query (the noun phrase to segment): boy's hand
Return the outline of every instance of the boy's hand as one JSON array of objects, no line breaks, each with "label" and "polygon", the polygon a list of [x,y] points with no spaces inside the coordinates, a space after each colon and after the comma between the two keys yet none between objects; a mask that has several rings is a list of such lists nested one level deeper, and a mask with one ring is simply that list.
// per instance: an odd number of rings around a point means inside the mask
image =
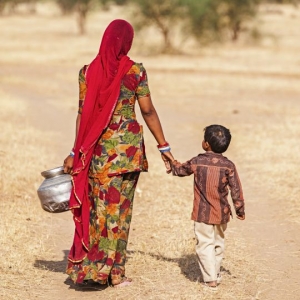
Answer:
[{"label": "boy's hand", "polygon": [[179,161],[175,160],[173,160],[172,163],[172,165],[177,166],[181,166],[181,163]]},{"label": "boy's hand", "polygon": [[237,217],[239,220],[245,220],[245,214],[240,216],[238,214]]}]

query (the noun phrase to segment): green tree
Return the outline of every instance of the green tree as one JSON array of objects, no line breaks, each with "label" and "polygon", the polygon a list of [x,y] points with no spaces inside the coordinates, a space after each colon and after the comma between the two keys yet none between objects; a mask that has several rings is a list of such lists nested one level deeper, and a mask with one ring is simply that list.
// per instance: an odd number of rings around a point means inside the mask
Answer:
[{"label": "green tree", "polygon": [[189,0],[182,0],[181,2],[185,5],[186,9],[186,14],[185,21],[186,19],[185,34],[187,35],[189,34],[193,35],[196,39],[209,42],[213,40],[221,40],[221,33],[224,27],[224,19],[220,18],[220,5],[218,0],[201,0],[197,1]]},{"label": "green tree", "polygon": [[88,11],[91,10],[92,4],[92,0],[56,0],[56,2],[60,9],[63,14],[70,14],[74,12],[76,13],[78,29],[80,34],[85,34],[86,32],[86,22]]},{"label": "green tree", "polygon": [[98,5],[100,4],[104,8],[107,6],[108,0],[96,0],[98,1],[92,0],[56,0],[56,2],[60,9],[63,14],[70,14],[74,12],[76,12],[78,29],[80,34],[85,34],[86,32],[86,24],[88,12],[90,11]]},{"label": "green tree", "polygon": [[178,52],[173,45],[171,37],[173,27],[175,26],[182,17],[184,13],[184,7],[181,2],[181,0],[113,0],[109,2],[121,5],[132,5],[133,9],[134,25],[137,30],[141,30],[152,25],[156,27],[161,33],[163,37],[164,43],[162,50],[162,53],[167,53]]},{"label": "green tree", "polygon": [[229,31],[233,41],[237,40],[242,29],[246,21],[251,20],[256,15],[258,6],[260,0],[201,0],[197,1],[191,0],[182,0],[187,9],[187,30],[199,40],[203,40],[208,42],[216,40],[219,41],[223,40],[226,34]]},{"label": "green tree", "polygon": [[56,0],[56,2],[59,7],[61,11],[64,15],[72,13],[75,9],[75,8],[77,1],[71,0]]},{"label": "green tree", "polygon": [[91,8],[92,4],[92,1],[90,0],[77,0],[76,6],[75,6],[77,13],[77,21],[79,29],[79,33],[81,34],[85,34],[86,32],[86,21],[88,12]]},{"label": "green tree", "polygon": [[239,35],[244,23],[252,19],[257,13],[258,6],[259,4],[259,0],[224,0],[224,13],[227,18],[227,26],[231,34],[231,38],[234,42],[238,39]]}]

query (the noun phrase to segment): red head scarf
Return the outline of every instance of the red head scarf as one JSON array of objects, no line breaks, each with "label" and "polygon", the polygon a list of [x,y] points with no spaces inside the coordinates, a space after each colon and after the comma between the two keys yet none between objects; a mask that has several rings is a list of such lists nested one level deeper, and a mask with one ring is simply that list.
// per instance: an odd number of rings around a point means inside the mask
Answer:
[{"label": "red head scarf", "polygon": [[75,225],[75,232],[74,241],[68,257],[71,262],[79,262],[83,260],[89,250],[89,211],[88,188],[88,172],[95,145],[104,130],[108,125],[120,94],[121,80],[131,67],[133,63],[127,55],[131,47],[134,34],[132,26],[127,22],[123,20],[114,20],[109,24],[104,33],[98,54],[89,66],[86,74],[87,92],[84,102],[78,135],[76,140],[72,179],[73,183],[73,188],[71,194],[69,207],[73,210]]}]

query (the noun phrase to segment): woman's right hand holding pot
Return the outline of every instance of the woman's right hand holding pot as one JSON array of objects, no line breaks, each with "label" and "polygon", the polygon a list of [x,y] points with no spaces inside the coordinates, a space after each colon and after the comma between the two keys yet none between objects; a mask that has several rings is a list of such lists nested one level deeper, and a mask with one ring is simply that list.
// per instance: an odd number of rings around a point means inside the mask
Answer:
[{"label": "woman's right hand holding pot", "polygon": [[73,168],[73,164],[74,158],[72,155],[69,155],[69,157],[68,155],[64,161],[63,168],[64,166],[64,173],[72,174],[71,173]]}]

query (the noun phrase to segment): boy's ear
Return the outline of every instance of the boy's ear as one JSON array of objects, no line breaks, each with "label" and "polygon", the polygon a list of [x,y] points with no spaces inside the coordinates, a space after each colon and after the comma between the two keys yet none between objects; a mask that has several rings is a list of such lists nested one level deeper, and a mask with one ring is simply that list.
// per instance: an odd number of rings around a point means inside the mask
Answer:
[{"label": "boy's ear", "polygon": [[210,146],[208,142],[206,141],[204,141],[204,144],[205,150],[209,148],[210,148]]}]

